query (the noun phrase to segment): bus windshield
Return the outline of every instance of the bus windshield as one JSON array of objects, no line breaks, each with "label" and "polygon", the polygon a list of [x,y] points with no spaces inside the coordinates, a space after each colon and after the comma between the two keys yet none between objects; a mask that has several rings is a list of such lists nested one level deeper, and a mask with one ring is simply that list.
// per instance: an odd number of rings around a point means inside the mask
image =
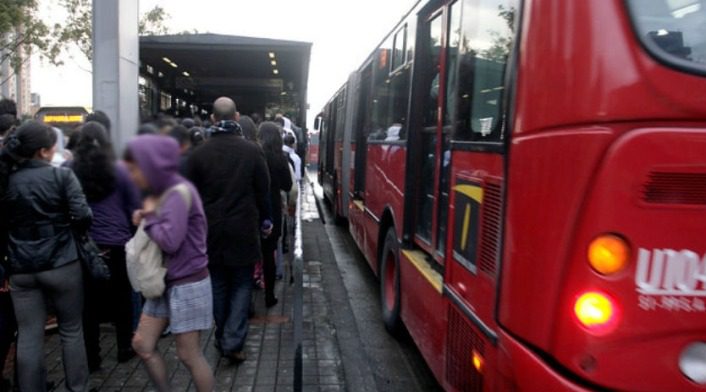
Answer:
[{"label": "bus windshield", "polygon": [[628,0],[634,24],[640,38],[651,53],[661,60],[671,65],[706,74],[706,0]]}]

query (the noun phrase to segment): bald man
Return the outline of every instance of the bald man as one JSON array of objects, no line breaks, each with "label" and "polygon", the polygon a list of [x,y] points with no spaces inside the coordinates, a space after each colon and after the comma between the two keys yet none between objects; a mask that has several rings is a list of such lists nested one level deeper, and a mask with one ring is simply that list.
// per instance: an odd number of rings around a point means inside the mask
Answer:
[{"label": "bald man", "polygon": [[269,206],[265,204],[269,190],[269,173],[263,152],[258,146],[242,137],[242,131],[237,122],[238,116],[236,105],[230,98],[222,97],[214,101],[212,118],[214,125],[211,129],[211,138],[193,152],[186,164],[185,175],[193,182],[200,192],[208,221],[208,252],[213,291],[214,316],[216,323],[216,346],[223,356],[237,362],[245,360],[244,346],[248,330],[248,313],[251,296],[253,271],[256,262],[262,259],[260,247],[260,238],[271,233]]},{"label": "bald man", "polygon": [[239,120],[239,116],[235,102],[231,99],[227,97],[221,97],[214,101],[213,108],[213,113],[211,117],[214,123],[217,123],[224,120],[232,120],[237,122]]}]

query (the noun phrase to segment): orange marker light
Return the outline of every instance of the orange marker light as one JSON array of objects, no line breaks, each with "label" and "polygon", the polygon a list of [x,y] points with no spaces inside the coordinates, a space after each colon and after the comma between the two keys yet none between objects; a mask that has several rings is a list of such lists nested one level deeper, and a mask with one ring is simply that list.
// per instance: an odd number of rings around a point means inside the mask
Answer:
[{"label": "orange marker light", "polygon": [[617,325],[617,310],[614,302],[606,295],[600,292],[594,291],[589,291],[579,296],[574,305],[574,311],[577,318],[581,325],[594,335],[602,335],[612,331]]},{"label": "orange marker light", "polygon": [[630,250],[626,241],[619,237],[614,235],[606,234],[608,235],[602,235],[593,240],[589,246],[588,253],[588,259],[590,264],[594,270],[603,275],[609,275],[614,274],[624,269],[628,263]]},{"label": "orange marker light", "polygon": [[482,373],[483,365],[483,359],[477,351],[473,350],[472,355],[472,361],[475,369],[480,373]]}]

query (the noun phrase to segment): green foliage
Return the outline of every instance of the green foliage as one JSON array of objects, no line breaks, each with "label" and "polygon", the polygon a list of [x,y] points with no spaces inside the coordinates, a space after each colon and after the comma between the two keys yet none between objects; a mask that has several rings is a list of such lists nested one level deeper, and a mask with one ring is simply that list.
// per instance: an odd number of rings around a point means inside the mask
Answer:
[{"label": "green foliage", "polygon": [[[4,49],[0,61],[10,60],[16,70],[20,65],[22,61],[30,56],[22,55],[31,52],[39,54],[53,64],[58,65],[63,64],[59,56],[66,51],[70,45],[74,45],[80,49],[87,59],[92,60],[92,0],[41,0],[48,3],[57,4],[66,11],[68,17],[61,23],[55,23],[50,26],[39,17],[38,7],[39,0],[0,0],[0,49]],[[164,8],[157,6],[142,16],[139,22],[139,34],[168,34],[168,29],[165,22],[169,17]]]},{"label": "green foliage", "polygon": [[68,12],[68,16],[63,25],[57,23],[54,25],[53,36],[57,44],[65,45],[71,43],[76,45],[89,60],[92,58],[92,0],[59,0],[59,4]]},{"label": "green foliage", "polygon": [[37,15],[37,0],[1,0],[0,5],[0,49],[2,49],[1,62],[9,60],[14,68],[19,68],[22,61],[28,58],[27,54],[35,49],[55,63],[59,51],[48,38],[50,34],[50,29]]},{"label": "green foliage", "polygon": [[169,15],[161,6],[155,6],[154,8],[142,16],[139,22],[138,31],[140,35],[165,35],[169,33],[168,27],[164,24],[165,20],[169,19]]}]

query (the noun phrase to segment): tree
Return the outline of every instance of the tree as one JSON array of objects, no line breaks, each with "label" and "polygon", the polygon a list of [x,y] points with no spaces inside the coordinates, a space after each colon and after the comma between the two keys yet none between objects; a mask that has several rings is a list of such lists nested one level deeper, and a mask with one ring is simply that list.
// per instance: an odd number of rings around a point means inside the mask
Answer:
[{"label": "tree", "polygon": [[56,64],[60,51],[60,47],[56,45],[50,40],[50,28],[37,16],[37,0],[5,0],[0,3],[0,62],[10,61],[14,69],[18,69],[22,62],[29,58],[27,54],[35,50]]},{"label": "tree", "polygon": [[[85,56],[90,60],[92,59],[92,0],[59,0],[60,5],[70,14],[64,26],[57,24],[54,27],[54,36],[57,41],[64,43],[75,43]],[[168,34],[168,28],[164,23],[169,17],[163,7],[156,6],[146,13],[140,18],[138,26],[138,33],[141,35],[161,35]]]},{"label": "tree", "polygon": [[[54,65],[62,65],[61,54],[67,51],[70,45],[76,45],[89,60],[92,58],[92,0],[42,0],[61,6],[68,14],[67,19],[61,23],[50,25],[41,19],[38,10],[39,0],[1,0],[0,5],[0,63],[9,60],[15,70],[19,68],[22,62],[29,58],[29,53],[37,53]],[[142,16],[139,22],[139,34],[168,34],[168,29],[164,22],[170,17],[162,7],[157,6]]]}]

